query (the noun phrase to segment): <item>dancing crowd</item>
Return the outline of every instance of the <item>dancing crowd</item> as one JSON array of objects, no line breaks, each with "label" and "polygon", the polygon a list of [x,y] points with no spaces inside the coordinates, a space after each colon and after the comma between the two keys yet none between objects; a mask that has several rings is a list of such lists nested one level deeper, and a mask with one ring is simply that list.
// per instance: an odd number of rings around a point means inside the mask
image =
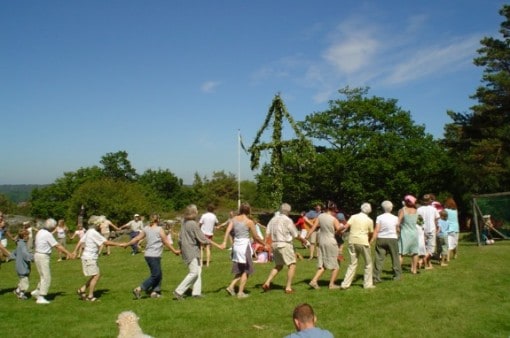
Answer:
[{"label": "dancing crowd", "polygon": [[[298,242],[310,250],[310,260],[317,251],[317,268],[308,285],[313,289],[321,288],[321,278],[327,270],[329,274],[328,289],[347,289],[351,287],[357,269],[358,261],[362,257],[364,264],[363,288],[369,289],[386,279],[398,280],[402,278],[403,257],[410,257],[410,274],[417,274],[422,269],[433,269],[433,259],[442,267],[448,266],[449,260],[457,257],[459,226],[456,202],[450,197],[441,205],[432,194],[424,194],[420,202],[413,195],[406,195],[397,214],[393,214],[393,202],[385,200],[381,204],[382,212],[373,222],[371,204],[363,202],[359,212],[347,218],[333,202],[328,202],[323,210],[322,205],[316,205],[311,212],[302,212],[296,224],[290,217],[291,206],[284,202],[265,227],[252,218],[250,205],[246,203],[241,204],[237,213],[232,213],[228,221],[220,225],[212,204],[200,218],[196,205],[186,206],[178,238],[179,249],[174,247],[171,228],[162,223],[158,214],[152,214],[148,224],[144,225],[142,217],[136,213],[133,220],[119,227],[103,216],[90,216],[87,226],[80,224],[71,236],[63,220],[47,219],[34,237],[28,221],[16,236],[9,236],[17,241],[16,249],[11,253],[1,244],[0,251],[15,261],[19,282],[14,292],[19,299],[28,299],[30,266],[33,261],[40,276],[37,286],[30,294],[38,304],[48,304],[47,294],[51,284],[50,260],[53,247],[59,252],[58,260],[80,258],[85,281],[76,291],[80,299],[92,302],[97,301],[94,292],[101,275],[97,261],[104,247],[110,255],[109,246],[131,247],[133,256],[141,251],[139,244],[144,241],[144,258],[151,274],[132,290],[135,299],[141,299],[144,293],[151,298],[160,298],[162,277],[161,258],[165,246],[176,255],[180,255],[189,272],[173,292],[174,299],[183,300],[191,289],[191,297],[202,298],[202,273],[204,249],[206,253],[205,267],[210,265],[210,245],[224,251],[230,242],[233,278],[225,289],[228,294],[241,299],[250,296],[246,291],[247,280],[253,273],[257,254],[263,251],[274,264],[262,286],[264,292],[270,291],[275,277],[285,268],[287,273],[283,291],[288,294],[294,293],[293,280],[296,273],[296,263],[300,257],[294,245]],[[343,260],[344,241],[347,245],[349,264],[342,282],[337,284],[340,264]],[[129,228],[130,240],[123,242],[114,240],[113,230],[117,231]],[[392,276],[383,276],[383,265],[387,255],[391,257]],[[213,242],[213,232],[226,226],[225,234],[221,243]],[[68,236],[80,238],[73,251],[66,249],[66,240]],[[0,213],[0,227],[2,234],[6,233],[2,214]],[[265,228],[265,236],[260,229]]]}]

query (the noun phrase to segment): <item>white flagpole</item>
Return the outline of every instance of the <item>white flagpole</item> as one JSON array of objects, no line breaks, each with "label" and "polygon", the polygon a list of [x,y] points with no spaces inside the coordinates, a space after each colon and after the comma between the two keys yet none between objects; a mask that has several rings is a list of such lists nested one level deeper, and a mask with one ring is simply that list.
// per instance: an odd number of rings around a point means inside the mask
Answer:
[{"label": "white flagpole", "polygon": [[241,191],[240,187],[241,179],[241,171],[240,166],[241,160],[240,162],[241,144],[241,138],[240,129],[238,129],[238,209],[240,208],[241,202]]}]

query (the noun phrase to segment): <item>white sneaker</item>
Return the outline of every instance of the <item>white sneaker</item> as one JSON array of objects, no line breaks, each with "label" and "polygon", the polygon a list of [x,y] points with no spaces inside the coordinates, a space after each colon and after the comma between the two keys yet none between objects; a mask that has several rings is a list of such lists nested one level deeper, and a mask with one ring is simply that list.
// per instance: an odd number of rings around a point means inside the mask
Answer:
[{"label": "white sneaker", "polygon": [[37,299],[36,303],[39,304],[50,304],[50,302],[42,296],[39,296]]},{"label": "white sneaker", "polygon": [[36,289],[31,292],[31,296],[35,298],[39,297],[40,294],[38,289]]}]

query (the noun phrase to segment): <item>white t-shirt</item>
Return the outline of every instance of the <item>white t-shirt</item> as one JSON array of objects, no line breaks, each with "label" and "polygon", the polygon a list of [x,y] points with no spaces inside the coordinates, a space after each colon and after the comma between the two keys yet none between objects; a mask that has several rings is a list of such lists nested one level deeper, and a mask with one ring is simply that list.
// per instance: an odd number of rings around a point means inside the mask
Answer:
[{"label": "white t-shirt", "polygon": [[376,219],[376,225],[379,224],[379,231],[377,237],[382,238],[397,239],[398,237],[397,230],[397,226],[399,222],[398,217],[390,213],[386,213],[379,215]]},{"label": "white t-shirt", "polygon": [[144,226],[142,220],[137,221],[135,220],[131,220],[128,224],[132,232],[133,231],[138,231],[138,232],[142,230]]},{"label": "white t-shirt", "polygon": [[425,233],[430,233],[435,232],[436,228],[436,222],[440,217],[439,213],[437,209],[431,205],[427,205],[425,206],[420,206],[417,210],[417,214],[422,216],[422,217],[424,221],[423,228]]},{"label": "white t-shirt", "polygon": [[214,226],[219,223],[219,222],[215,214],[211,212],[205,212],[201,217],[199,221],[200,226],[201,224],[201,229],[204,234],[208,236],[213,236]]},{"label": "white t-shirt", "polygon": [[41,230],[37,232],[35,239],[35,251],[36,253],[45,254],[51,254],[52,248],[58,244],[58,243],[52,234],[46,229],[41,229]]},{"label": "white t-shirt", "polygon": [[269,222],[266,229],[266,236],[270,233],[273,243],[291,243],[293,239],[297,237],[298,233],[293,221],[288,216],[283,214],[279,214],[274,216]]},{"label": "white t-shirt", "polygon": [[92,228],[87,230],[84,236],[80,239],[80,243],[82,243],[83,248],[83,252],[81,256],[81,260],[93,260],[98,259],[99,247],[106,241],[105,237]]}]

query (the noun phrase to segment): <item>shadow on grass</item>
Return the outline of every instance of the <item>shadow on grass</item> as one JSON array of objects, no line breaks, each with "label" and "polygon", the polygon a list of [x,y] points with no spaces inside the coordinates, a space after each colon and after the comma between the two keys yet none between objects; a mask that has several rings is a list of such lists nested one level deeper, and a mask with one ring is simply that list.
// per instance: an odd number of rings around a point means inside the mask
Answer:
[{"label": "shadow on grass", "polygon": [[54,293],[49,293],[45,298],[50,301],[54,300],[58,297],[62,296],[66,294],[65,292],[56,292]]},{"label": "shadow on grass", "polygon": [[8,293],[12,293],[16,288],[13,287],[13,288],[0,289],[0,295],[6,294]]}]

